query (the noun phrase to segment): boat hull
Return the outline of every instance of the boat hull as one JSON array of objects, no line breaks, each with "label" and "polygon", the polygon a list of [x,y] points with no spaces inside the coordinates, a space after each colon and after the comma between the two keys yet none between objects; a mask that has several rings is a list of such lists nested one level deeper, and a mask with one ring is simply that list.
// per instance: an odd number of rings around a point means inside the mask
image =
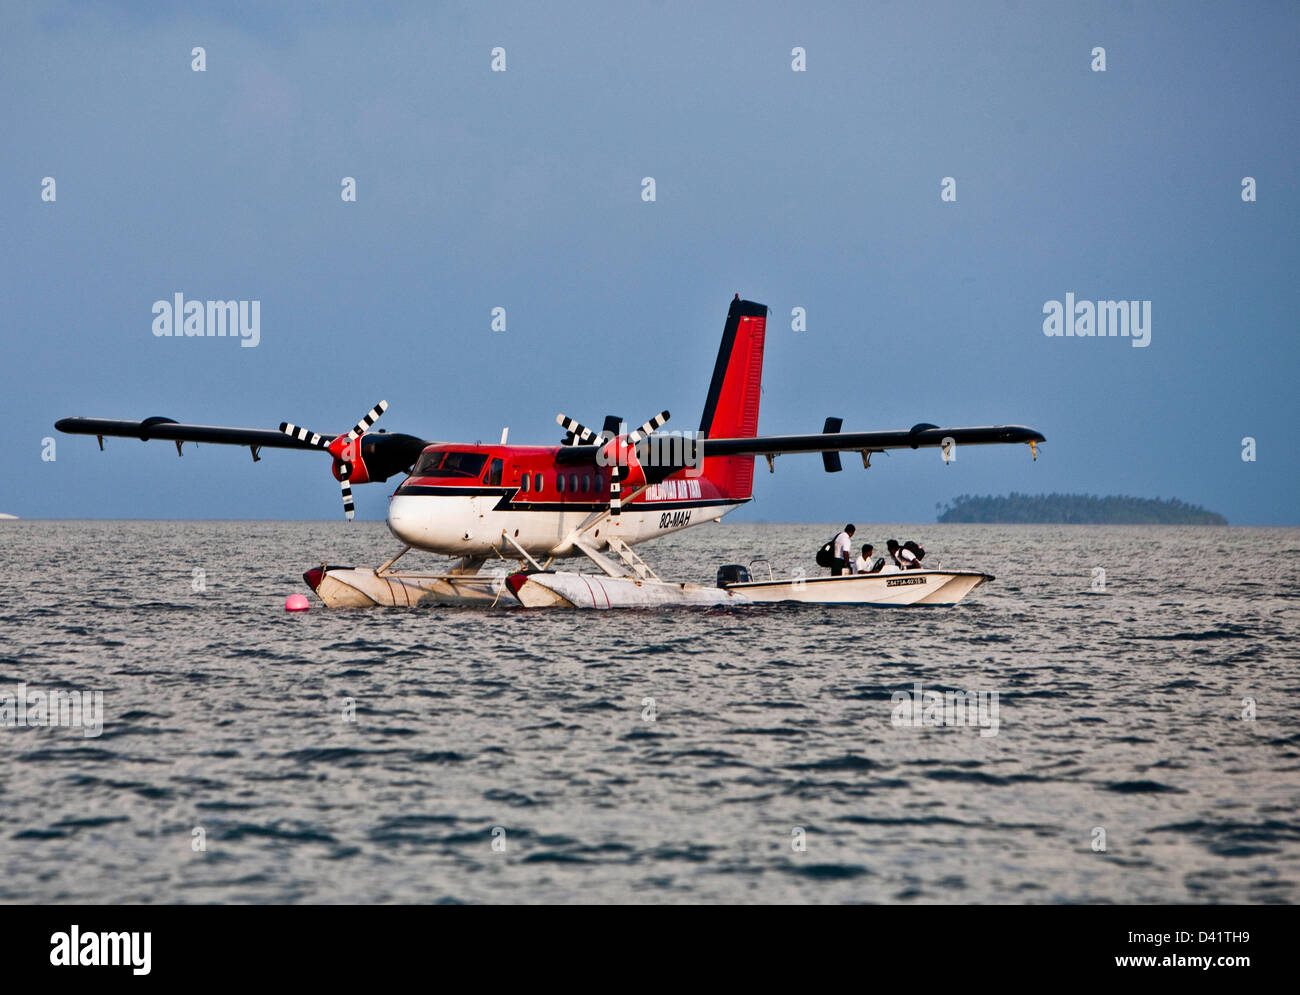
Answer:
[{"label": "boat hull", "polygon": [[933,606],[953,606],[977,587],[995,578],[991,575],[976,571],[915,570],[884,573],[742,582],[727,584],[727,590],[742,594],[754,603],[773,603],[792,602],[825,605],[842,604],[880,607]]},{"label": "boat hull", "polygon": [[722,588],[564,571],[522,571],[508,576],[507,583],[521,605],[530,608],[582,608],[604,610],[618,608],[655,608],[669,606],[711,606],[792,603],[886,607],[930,606],[943,607],[955,605],[973,590],[994,577],[976,571],[913,571],[882,574],[733,583]]}]

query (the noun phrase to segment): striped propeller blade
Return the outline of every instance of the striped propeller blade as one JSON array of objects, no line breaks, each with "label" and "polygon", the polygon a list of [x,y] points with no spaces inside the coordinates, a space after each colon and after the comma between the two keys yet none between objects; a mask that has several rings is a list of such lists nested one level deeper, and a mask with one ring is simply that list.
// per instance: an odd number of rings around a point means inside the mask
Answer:
[{"label": "striped propeller blade", "polygon": [[339,470],[340,485],[346,520],[353,521],[355,512],[353,498],[350,482],[352,467],[351,463],[340,463]]},{"label": "striped propeller blade", "polygon": [[281,432],[293,438],[306,442],[311,446],[323,449],[327,449],[331,439],[312,432],[307,429],[283,421],[278,428]]},{"label": "striped propeller blade", "polygon": [[610,496],[610,515],[615,518],[621,515],[621,485],[626,468],[622,464],[616,463],[612,468],[611,473]]},{"label": "striped propeller blade", "polygon": [[561,413],[556,416],[557,423],[566,430],[567,438],[574,440],[570,444],[590,445],[599,441],[599,436],[588,427]]},{"label": "striped propeller blade", "polygon": [[354,440],[367,431],[389,407],[387,400],[382,400],[365,415],[348,434],[349,440]]},{"label": "striped propeller blade", "polygon": [[633,447],[665,424],[670,419],[670,411],[664,410],[628,435],[628,444]]}]

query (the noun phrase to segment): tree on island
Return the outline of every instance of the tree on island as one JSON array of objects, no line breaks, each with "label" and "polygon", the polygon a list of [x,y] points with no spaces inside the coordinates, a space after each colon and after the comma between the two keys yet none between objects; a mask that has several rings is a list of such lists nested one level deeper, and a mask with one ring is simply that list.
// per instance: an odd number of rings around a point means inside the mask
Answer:
[{"label": "tree on island", "polygon": [[965,495],[956,498],[938,514],[938,523],[1171,525],[1227,525],[1227,520],[1221,515],[1176,499],[1154,499],[1125,496],[1100,496],[1072,494],[1029,495],[1013,492],[1005,497]]}]

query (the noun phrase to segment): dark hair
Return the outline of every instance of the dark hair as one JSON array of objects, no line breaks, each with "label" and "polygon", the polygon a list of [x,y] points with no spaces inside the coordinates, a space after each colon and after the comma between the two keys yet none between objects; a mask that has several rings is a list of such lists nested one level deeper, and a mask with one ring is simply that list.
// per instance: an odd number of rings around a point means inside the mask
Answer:
[{"label": "dark hair", "polygon": [[850,523],[846,525],[844,531],[848,534],[853,534],[856,530],[854,525]]},{"label": "dark hair", "polygon": [[864,553],[875,550],[873,544],[864,544],[863,549]]},{"label": "dark hair", "polygon": [[899,546],[898,542],[894,539],[889,539],[887,542],[887,548],[891,550]]}]

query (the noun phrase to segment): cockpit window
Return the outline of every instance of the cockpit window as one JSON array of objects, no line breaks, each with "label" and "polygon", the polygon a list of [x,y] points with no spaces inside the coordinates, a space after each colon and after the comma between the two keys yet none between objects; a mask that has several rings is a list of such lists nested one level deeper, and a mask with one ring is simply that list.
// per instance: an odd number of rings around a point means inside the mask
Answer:
[{"label": "cockpit window", "polygon": [[422,454],[412,472],[412,476],[433,476],[445,455],[445,452],[427,452]]},{"label": "cockpit window", "polygon": [[487,462],[487,455],[475,453],[434,451],[424,453],[417,463],[412,475],[418,477],[445,477],[478,478]]}]

